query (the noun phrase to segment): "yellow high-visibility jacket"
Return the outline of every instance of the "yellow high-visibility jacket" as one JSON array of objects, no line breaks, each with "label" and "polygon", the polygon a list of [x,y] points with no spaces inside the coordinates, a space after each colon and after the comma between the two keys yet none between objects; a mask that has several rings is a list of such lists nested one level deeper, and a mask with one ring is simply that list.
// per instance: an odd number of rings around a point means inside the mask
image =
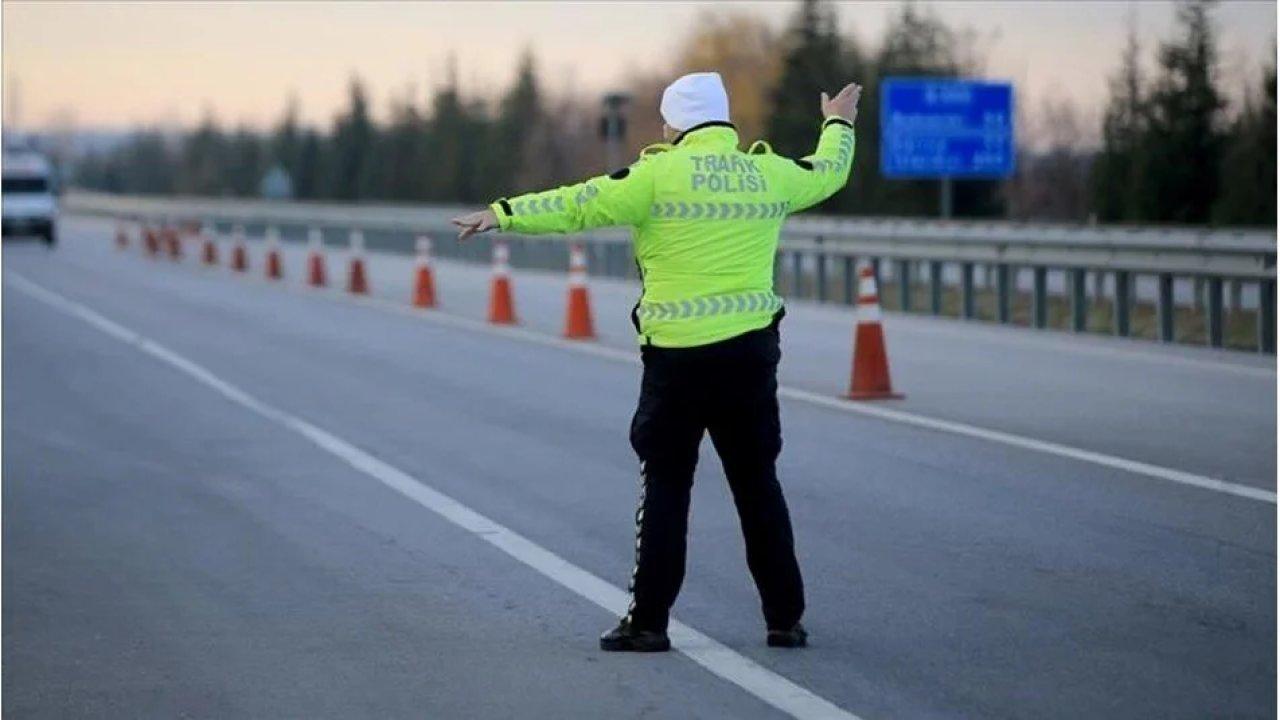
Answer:
[{"label": "yellow high-visibility jacket", "polygon": [[783,303],[773,290],[773,272],[780,229],[787,215],[808,208],[832,195],[846,184],[854,155],[855,137],[851,123],[834,116],[822,124],[817,149],[799,161],[774,154],[764,142],[756,142],[748,152],[738,150],[738,134],[730,123],[712,122],[689,129],[672,144],[650,146],[627,168],[574,185],[499,200],[491,205],[502,231],[525,234],[568,233],[606,226],[631,226],[644,291],[633,313],[640,343],[663,347],[691,347],[717,342],[769,325]]}]

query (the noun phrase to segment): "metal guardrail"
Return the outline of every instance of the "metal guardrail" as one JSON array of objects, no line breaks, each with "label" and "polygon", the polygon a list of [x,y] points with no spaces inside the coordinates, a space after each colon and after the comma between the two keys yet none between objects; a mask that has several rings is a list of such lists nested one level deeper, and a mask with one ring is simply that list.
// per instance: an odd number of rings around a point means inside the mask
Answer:
[{"label": "metal guardrail", "polygon": [[[1275,353],[1276,232],[1144,227],[1104,227],[998,222],[924,221],[883,218],[794,217],[784,227],[777,270],[779,289],[789,297],[852,304],[856,297],[855,259],[867,257],[887,285],[896,286],[898,309],[911,311],[919,284],[927,286],[925,310],[941,315],[945,289],[959,289],[958,317],[975,319],[980,288],[994,292],[996,322],[1011,323],[1013,300],[1025,283],[1030,300],[1029,326],[1047,327],[1050,291],[1069,299],[1068,328],[1084,332],[1088,323],[1088,276],[1095,276],[1095,296],[1110,294],[1112,333],[1128,337],[1140,279],[1155,307],[1158,340],[1174,342],[1177,289],[1204,315],[1205,343],[1218,348],[1224,344],[1224,286],[1231,286],[1233,303],[1238,308],[1243,287],[1256,288],[1254,344],[1259,351]],[[354,227],[366,232],[370,247],[409,253],[415,233],[452,233],[448,220],[466,207],[282,202],[184,197],[172,198],[121,196],[75,192],[64,197],[63,209],[71,212],[160,221],[199,220],[218,225],[244,225],[251,231],[272,224],[298,240],[308,227],[344,234]],[[591,231],[571,239],[586,245],[593,273],[617,277],[635,277],[628,232],[621,230]],[[557,269],[567,266],[567,237],[512,237],[512,264],[518,267]],[[465,244],[437,243],[438,255],[487,262],[492,240],[485,238]]]}]

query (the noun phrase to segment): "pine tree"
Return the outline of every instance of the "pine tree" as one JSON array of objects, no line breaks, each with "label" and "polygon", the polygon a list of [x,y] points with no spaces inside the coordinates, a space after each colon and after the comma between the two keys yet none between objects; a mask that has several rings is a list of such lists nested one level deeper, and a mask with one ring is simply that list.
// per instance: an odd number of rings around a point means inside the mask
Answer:
[{"label": "pine tree", "polygon": [[299,155],[301,147],[301,132],[298,121],[298,102],[296,96],[290,96],[284,114],[277,126],[270,142],[270,156],[267,167],[280,166],[288,173],[296,188]]},{"label": "pine tree", "polygon": [[1146,125],[1146,103],[1139,59],[1139,47],[1136,30],[1131,21],[1127,43],[1122,56],[1122,67],[1110,81],[1110,95],[1103,121],[1102,138],[1103,144],[1092,170],[1091,190],[1093,211],[1099,220],[1111,222],[1136,220],[1141,215],[1137,197],[1139,162]]},{"label": "pine tree", "polygon": [[258,135],[249,129],[241,127],[231,136],[227,145],[226,162],[224,169],[225,181],[231,193],[240,197],[252,197],[258,195],[260,182],[266,169],[266,154],[264,144]]},{"label": "pine tree", "polygon": [[1159,55],[1160,70],[1150,96],[1148,126],[1143,145],[1139,203],[1142,220],[1159,222],[1204,223],[1210,220],[1212,208],[1218,196],[1221,158],[1224,144],[1220,118],[1225,104],[1216,84],[1217,40],[1209,15],[1210,2],[1203,0],[1190,0],[1180,5],[1177,14],[1180,36],[1161,45]]},{"label": "pine tree", "polygon": [[330,161],[327,165],[328,179],[327,195],[338,200],[358,200],[366,196],[361,192],[367,189],[369,170],[367,164],[374,146],[376,132],[369,115],[368,105],[363,84],[357,79],[352,79],[350,87],[348,109],[336,119],[329,151]]},{"label": "pine tree", "polygon": [[477,159],[481,157],[488,129],[482,106],[475,102],[467,103],[461,96],[457,83],[456,66],[451,57],[447,84],[436,93],[432,103],[432,111],[426,143],[427,157],[431,158],[426,187],[427,197],[436,202],[469,203],[489,198],[482,190],[480,175],[477,171]]},{"label": "pine tree", "polygon": [[308,128],[302,133],[299,145],[298,157],[293,176],[295,196],[300,199],[320,199],[323,189],[323,142],[319,132]]},{"label": "pine tree", "polygon": [[1276,161],[1277,157],[1276,114],[1277,73],[1274,59],[1264,70],[1259,94],[1246,96],[1243,107],[1230,128],[1222,166],[1222,193],[1214,207],[1214,222],[1239,225],[1275,226],[1277,219],[1276,192]]},{"label": "pine tree", "polygon": [[482,185],[487,195],[498,196],[536,189],[540,175],[537,171],[538,159],[535,155],[535,141],[542,132],[544,123],[541,94],[537,81],[535,61],[531,51],[526,50],[521,58],[515,83],[504,95],[499,104],[497,115],[491,128],[491,140],[483,149],[483,172]]},{"label": "pine tree", "polygon": [[179,192],[184,194],[217,196],[225,194],[230,190],[224,173],[227,156],[226,141],[218,127],[212,111],[207,111],[199,127],[188,136],[182,144],[181,158],[176,183]]},{"label": "pine tree", "polygon": [[121,184],[131,192],[142,194],[168,194],[174,192],[175,188],[176,163],[170,147],[163,134],[155,130],[143,130],[135,134],[119,156]]},{"label": "pine tree", "polygon": [[417,200],[425,197],[426,189],[424,170],[430,161],[426,154],[426,122],[413,102],[411,93],[404,99],[393,103],[390,123],[382,137],[378,154],[379,176],[379,197],[402,201]]},{"label": "pine tree", "polygon": [[777,153],[799,158],[812,152],[821,118],[818,100],[821,93],[834,94],[850,80],[845,70],[840,38],[835,31],[835,20],[832,8],[820,0],[803,0],[788,32],[787,49],[779,82],[771,95],[773,110],[768,123],[768,140]]}]

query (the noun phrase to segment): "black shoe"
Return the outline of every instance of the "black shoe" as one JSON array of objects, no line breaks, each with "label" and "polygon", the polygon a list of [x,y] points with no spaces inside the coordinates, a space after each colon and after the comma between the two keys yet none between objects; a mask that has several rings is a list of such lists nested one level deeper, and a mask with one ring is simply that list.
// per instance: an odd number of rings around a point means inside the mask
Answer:
[{"label": "black shoe", "polygon": [[767,645],[771,647],[794,648],[798,648],[807,646],[807,641],[808,633],[800,623],[796,623],[792,628],[784,630],[769,630],[767,634]]},{"label": "black shoe", "polygon": [[614,628],[600,637],[600,646],[602,650],[613,652],[663,652],[670,650],[670,640],[665,632],[647,631],[633,628],[629,622],[624,619]]}]

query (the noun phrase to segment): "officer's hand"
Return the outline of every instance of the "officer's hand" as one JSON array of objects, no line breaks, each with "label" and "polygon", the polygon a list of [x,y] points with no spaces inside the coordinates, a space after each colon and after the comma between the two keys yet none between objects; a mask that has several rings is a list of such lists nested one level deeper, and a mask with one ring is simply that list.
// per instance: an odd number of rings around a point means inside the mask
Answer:
[{"label": "officer's hand", "polygon": [[459,228],[458,240],[464,240],[476,233],[482,233],[499,227],[498,219],[492,209],[486,209],[453,218],[451,222]]},{"label": "officer's hand", "polygon": [[858,105],[862,88],[854,83],[849,83],[833,98],[829,98],[826,92],[821,93],[820,103],[824,119],[836,116],[843,118],[852,123],[856,120]]}]

